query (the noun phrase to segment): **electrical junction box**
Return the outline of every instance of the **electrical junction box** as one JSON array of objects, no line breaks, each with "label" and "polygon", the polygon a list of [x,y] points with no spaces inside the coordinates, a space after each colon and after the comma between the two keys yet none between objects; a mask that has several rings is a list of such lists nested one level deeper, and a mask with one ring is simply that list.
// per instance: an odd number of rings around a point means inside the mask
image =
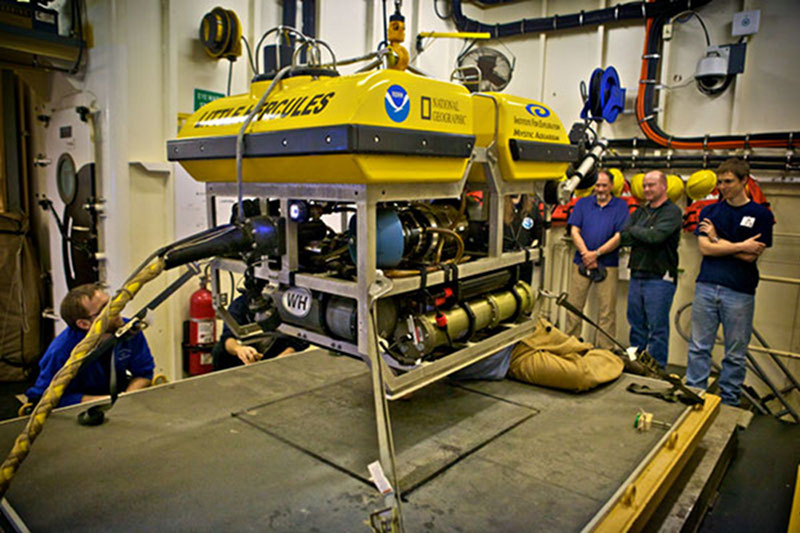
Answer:
[{"label": "electrical junction box", "polygon": [[728,74],[741,74],[744,70],[745,55],[746,43],[736,43],[734,44],[723,45],[719,47],[722,49],[726,49],[729,51]]},{"label": "electrical junction box", "polygon": [[732,36],[741,36],[754,34],[758,32],[760,20],[760,10],[753,10],[751,11],[745,11],[734,14],[732,26]]}]

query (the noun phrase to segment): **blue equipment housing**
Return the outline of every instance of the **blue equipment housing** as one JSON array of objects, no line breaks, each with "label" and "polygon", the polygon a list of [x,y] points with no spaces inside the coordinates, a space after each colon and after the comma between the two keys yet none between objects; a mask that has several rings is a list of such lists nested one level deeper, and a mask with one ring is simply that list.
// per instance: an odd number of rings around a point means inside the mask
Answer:
[{"label": "blue equipment housing", "polygon": [[[389,209],[378,209],[376,213],[376,264],[378,268],[385,268],[396,267],[404,257],[404,235],[402,222],[396,211]],[[349,222],[349,229],[350,235],[349,250],[350,256],[354,263],[357,263],[356,235],[357,221],[356,216],[352,216]]]}]

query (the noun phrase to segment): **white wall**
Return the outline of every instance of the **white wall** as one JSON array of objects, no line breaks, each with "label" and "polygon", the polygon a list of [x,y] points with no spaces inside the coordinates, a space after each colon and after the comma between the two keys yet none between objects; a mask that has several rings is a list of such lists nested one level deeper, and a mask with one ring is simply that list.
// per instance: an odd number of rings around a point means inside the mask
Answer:
[{"label": "white wall", "polygon": [[[56,102],[77,89],[84,102],[92,101],[99,111],[96,152],[101,193],[108,203],[104,227],[108,282],[114,291],[141,261],[157,248],[195,231],[198,218],[205,223],[205,211],[185,213],[186,197],[202,192],[203,188],[172,171],[172,165],[166,163],[166,140],[175,137],[178,127],[178,112],[193,112],[193,91],[195,87],[225,93],[228,71],[227,61],[214,62],[206,56],[196,38],[202,16],[219,2],[138,0],[90,0],[87,4],[94,45],[89,51],[86,75],[80,79],[55,73],[49,87],[36,95],[40,105]],[[156,360],[156,370],[174,379],[181,377],[180,346],[183,320],[187,318],[189,296],[198,284],[193,282],[154,312],[147,336]],[[264,6],[247,0],[225,4],[239,14],[247,37],[252,41],[252,26],[274,25],[280,11],[277,5]],[[175,279],[179,273],[170,272],[146,286],[125,313],[132,314]],[[247,91],[249,76],[246,59],[235,63],[232,92]],[[251,24],[251,12],[259,19],[259,24]],[[45,136],[39,130],[33,137],[41,140]],[[37,172],[37,180],[44,181],[45,173]]]},{"label": "white wall", "polygon": [[[103,122],[99,150],[104,193],[110,206],[106,228],[110,283],[116,288],[140,260],[157,247],[194,231],[202,217],[193,206],[202,188],[177,172],[153,173],[129,164],[130,160],[165,164],[165,141],[175,136],[177,112],[191,112],[194,87],[225,92],[228,62],[208,60],[195,37],[203,14],[221,3],[216,0],[89,0],[89,15],[94,31],[94,48],[90,49],[88,75],[78,84],[95,93]],[[718,0],[700,10],[715,43],[732,42],[730,23],[733,13],[742,9],[761,9],[761,31],[749,39],[745,72],[728,92],[710,100],[691,86],[670,92],[665,98],[664,129],[677,135],[800,129],[800,111],[795,103],[800,69],[800,42],[795,31],[800,18],[800,4],[791,0]],[[577,119],[581,106],[578,85],[597,66],[615,65],[632,102],[636,92],[644,34],[642,22],[534,36],[518,36],[490,46],[510,49],[517,59],[514,77],[507,91],[542,101],[555,110],[567,127]],[[340,59],[372,51],[382,36],[380,2],[369,0],[318,0],[317,35],[331,44]],[[797,286],[764,284],[758,294],[756,324],[778,348],[800,351],[800,319]],[[179,376],[180,332],[192,286],[159,309],[148,335],[160,369],[173,378]],[[463,7],[468,16],[490,23],[594,9],[614,2],[579,0],[521,2],[486,8],[467,3]],[[691,75],[705,43],[696,20],[676,25],[674,38],[666,45],[663,78],[668,84]],[[252,44],[264,30],[280,22],[281,4],[276,0],[228,0],[223,6],[236,11]],[[800,243],[797,238],[782,237],[760,262],[764,273],[800,277]],[[764,186],[779,220],[775,231],[796,232],[800,204],[797,185]],[[439,38],[415,63],[418,67],[436,77],[447,79],[463,42]],[[407,47],[412,48],[416,31],[455,29],[451,22],[438,19],[429,0],[404,1],[407,24]],[[699,258],[693,238],[686,235],[681,244],[682,275],[674,306],[690,300]],[[640,134],[633,115],[623,115],[615,124],[603,126],[602,133],[610,137],[627,137]],[[234,65],[233,93],[246,91],[249,75],[244,58]],[[685,362],[685,344],[673,334],[671,362]],[[152,295],[172,278],[165,276],[142,296]],[[619,312],[622,335],[626,333],[622,297]],[[59,98],[57,83],[44,100]]]}]

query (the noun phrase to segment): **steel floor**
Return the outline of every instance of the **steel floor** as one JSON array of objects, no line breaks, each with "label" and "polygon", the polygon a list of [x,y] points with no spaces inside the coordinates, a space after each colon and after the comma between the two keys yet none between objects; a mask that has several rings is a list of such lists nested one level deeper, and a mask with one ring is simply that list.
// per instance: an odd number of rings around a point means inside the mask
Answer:
[{"label": "steel floor", "polygon": [[[363,520],[384,502],[368,479],[367,464],[378,458],[368,370],[360,361],[313,351],[133,393],[121,398],[102,427],[80,427],[75,419],[81,407],[58,410],[51,417],[5,497],[32,531],[141,530],[244,531],[367,530]],[[401,485],[406,492],[404,514],[407,531],[580,531],[603,506],[663,436],[663,428],[640,434],[633,429],[634,414],[641,407],[667,423],[676,420],[685,407],[625,392],[628,382],[649,380],[626,375],[614,383],[579,396],[509,381],[435,384],[402,401],[390,403]],[[15,420],[0,424],[1,451],[6,454],[25,421]]]}]

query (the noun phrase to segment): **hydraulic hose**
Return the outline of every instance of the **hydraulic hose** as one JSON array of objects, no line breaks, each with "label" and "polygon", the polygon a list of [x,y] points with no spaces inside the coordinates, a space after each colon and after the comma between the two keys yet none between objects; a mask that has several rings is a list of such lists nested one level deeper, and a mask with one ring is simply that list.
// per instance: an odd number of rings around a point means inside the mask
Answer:
[{"label": "hydraulic hose", "polygon": [[40,433],[47,418],[58,405],[71,380],[77,375],[83,363],[99,345],[110,324],[115,322],[128,302],[132,300],[143,285],[155,279],[162,271],[204,258],[222,254],[244,252],[258,254],[282,254],[283,243],[280,223],[265,216],[246,220],[243,224],[232,224],[203,231],[157,250],[124,282],[121,288],[95,318],[83,340],[72,351],[68,359],[54,377],[31,414],[26,426],[17,438],[11,451],[0,467],[0,499],[6,493],[17,470],[29,452],[33,443]]},{"label": "hydraulic hose", "polygon": [[279,223],[267,217],[257,217],[247,220],[243,223],[230,224],[216,228],[217,231],[200,239],[195,239],[178,246],[173,246],[163,253],[166,270],[195,261],[218,255],[224,255],[242,252],[253,252],[266,255],[279,255],[283,250],[283,236]]},{"label": "hydraulic hose", "polygon": [[244,139],[246,131],[257,113],[261,110],[266,100],[280,81],[295,67],[288,66],[281,69],[276,75],[257,103],[246,117],[240,129],[237,134],[236,143],[236,164],[237,192],[238,218],[239,222],[244,222],[245,218],[243,207],[243,160],[245,149],[245,144]]},{"label": "hydraulic hose", "polygon": [[100,342],[107,329],[109,324],[117,320],[127,303],[134,298],[143,285],[156,278],[166,268],[163,258],[157,257],[145,267],[120,289],[94,320],[85,337],[72,351],[64,365],[54,377],[31,414],[26,426],[17,438],[12,449],[0,467],[0,499],[4,496],[17,470],[30,451],[32,444],[41,432],[44,424],[53,409],[57,407],[63,394],[70,382],[77,374],[83,362]]}]

